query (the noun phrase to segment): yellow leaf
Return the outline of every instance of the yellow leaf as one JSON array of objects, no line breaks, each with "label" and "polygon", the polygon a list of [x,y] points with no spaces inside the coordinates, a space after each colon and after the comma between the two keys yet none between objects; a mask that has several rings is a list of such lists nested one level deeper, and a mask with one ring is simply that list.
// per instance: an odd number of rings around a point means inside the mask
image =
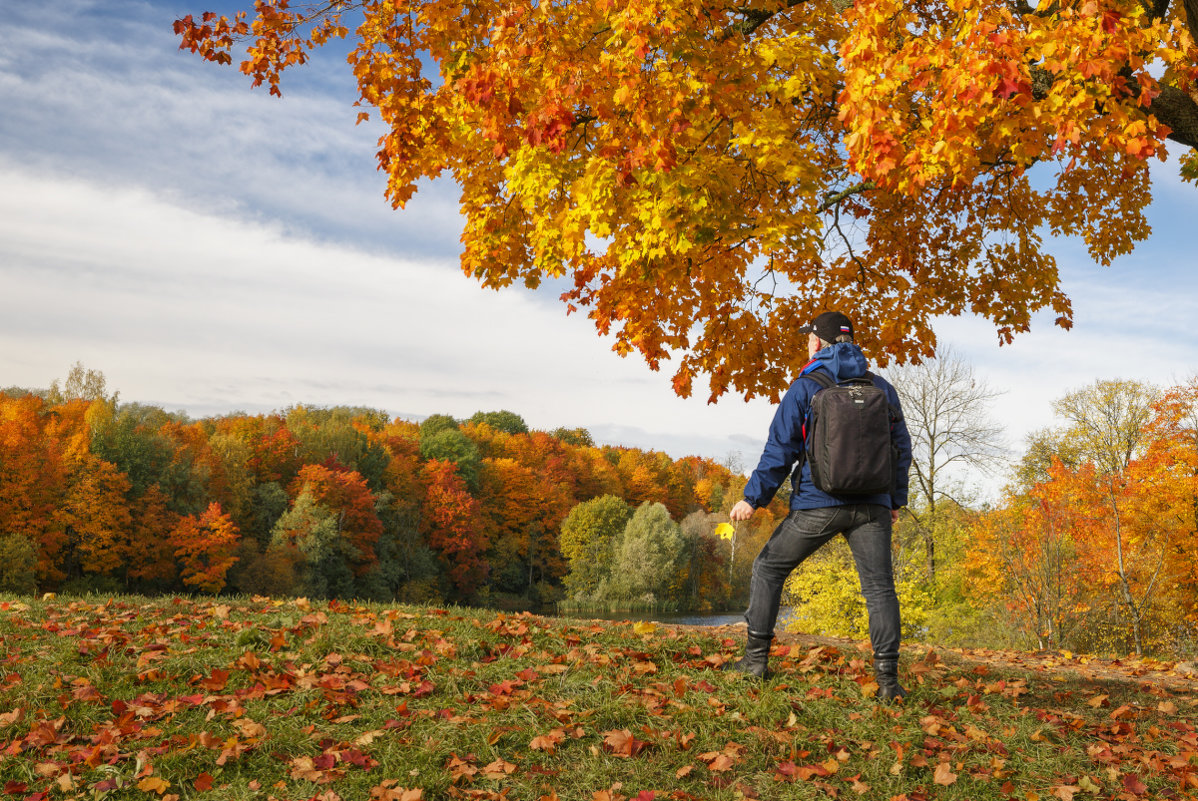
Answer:
[{"label": "yellow leaf", "polygon": [[145,778],[138,782],[137,787],[144,792],[154,792],[161,794],[165,792],[171,786],[170,782],[159,777],[151,776]]},{"label": "yellow leaf", "polygon": [[633,631],[640,635],[651,635],[657,631],[658,625],[651,621],[638,621],[633,624]]}]

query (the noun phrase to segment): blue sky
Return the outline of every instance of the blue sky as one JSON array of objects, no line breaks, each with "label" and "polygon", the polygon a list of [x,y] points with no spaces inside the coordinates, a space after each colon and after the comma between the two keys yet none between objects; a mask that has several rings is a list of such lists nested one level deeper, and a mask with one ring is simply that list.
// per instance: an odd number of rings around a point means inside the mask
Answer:
[{"label": "blue sky", "polygon": [[[766,401],[679,399],[670,390],[669,375],[615,355],[582,314],[568,317],[552,293],[484,290],[457,270],[459,219],[455,185],[442,181],[424,187],[405,211],[393,212],[383,198],[383,178],[375,169],[376,126],[354,126],[353,85],[341,59],[330,54],[285,78],[283,100],[250,88],[244,76],[179,50],[170,25],[176,17],[206,9],[199,3],[59,0],[52,4],[15,4],[0,32],[0,384],[45,387],[77,361],[103,371],[122,397],[201,415],[282,409],[295,403],[368,405],[408,418],[506,408],[518,412],[535,428],[586,426],[600,442],[720,458],[735,451],[748,466],[755,463],[773,410]],[[1180,183],[1171,164],[1156,168],[1152,239],[1108,269],[1092,265],[1078,243],[1054,243],[1076,316],[1072,332],[1057,330],[1047,315],[1012,346],[999,347],[989,323],[967,317],[942,320],[936,330],[992,388],[1005,393],[991,409],[1016,453],[1028,431],[1052,423],[1051,400],[1102,377],[1178,383],[1198,371],[1197,276],[1189,231],[1198,215],[1198,190]]]}]

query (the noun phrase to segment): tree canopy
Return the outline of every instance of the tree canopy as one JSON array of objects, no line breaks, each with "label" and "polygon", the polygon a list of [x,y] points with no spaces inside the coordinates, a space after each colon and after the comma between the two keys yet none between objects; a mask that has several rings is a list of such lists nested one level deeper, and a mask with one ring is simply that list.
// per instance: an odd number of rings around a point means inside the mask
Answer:
[{"label": "tree canopy", "polygon": [[417,0],[328,0],[294,11],[285,0],[259,0],[249,14],[188,16],[174,23],[183,47],[221,64],[244,52],[240,70],[278,94],[281,73],[335,37],[349,38],[361,120],[377,114],[385,126],[377,155],[392,205],[407,204],[421,179],[448,174],[462,188],[462,270],[490,288],[560,279],[568,311],[583,309],[620,354],[638,352],[654,370],[672,360],[674,389],[687,397],[695,378],[707,376],[712,400],[729,391],[775,397],[806,354],[796,325],[828,307],[852,311],[862,344],[882,363],[932,355],[934,316],[973,313],[990,320],[1003,343],[1029,328],[1033,313],[1047,310],[1067,329],[1072,311],[1044,237],[1078,235],[1096,262],[1106,264],[1148,235],[1149,159],[1164,158],[1166,137],[1184,145],[1183,176],[1198,177],[1198,110],[1192,82],[1198,67],[1198,0],[867,0],[754,0],[734,4],[703,0],[563,0],[530,4]]}]

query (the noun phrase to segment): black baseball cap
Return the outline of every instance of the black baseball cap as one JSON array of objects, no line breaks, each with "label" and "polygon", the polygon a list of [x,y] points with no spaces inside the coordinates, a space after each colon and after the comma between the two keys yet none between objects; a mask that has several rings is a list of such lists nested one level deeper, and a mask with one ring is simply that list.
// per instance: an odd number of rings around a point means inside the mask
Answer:
[{"label": "black baseball cap", "polygon": [[829,311],[819,315],[810,323],[801,327],[798,333],[813,333],[825,342],[835,342],[838,337],[845,335],[852,337],[854,333],[852,323],[847,316],[839,312]]}]

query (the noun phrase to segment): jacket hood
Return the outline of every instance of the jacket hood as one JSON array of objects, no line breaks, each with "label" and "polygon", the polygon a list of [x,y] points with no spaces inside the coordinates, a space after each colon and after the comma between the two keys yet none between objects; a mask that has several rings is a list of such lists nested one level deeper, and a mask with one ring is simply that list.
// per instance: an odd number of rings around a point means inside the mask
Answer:
[{"label": "jacket hood", "polygon": [[809,369],[813,369],[817,364],[826,368],[838,382],[853,378],[863,377],[868,370],[868,363],[862,351],[856,344],[844,342],[834,344],[817,352]]}]

